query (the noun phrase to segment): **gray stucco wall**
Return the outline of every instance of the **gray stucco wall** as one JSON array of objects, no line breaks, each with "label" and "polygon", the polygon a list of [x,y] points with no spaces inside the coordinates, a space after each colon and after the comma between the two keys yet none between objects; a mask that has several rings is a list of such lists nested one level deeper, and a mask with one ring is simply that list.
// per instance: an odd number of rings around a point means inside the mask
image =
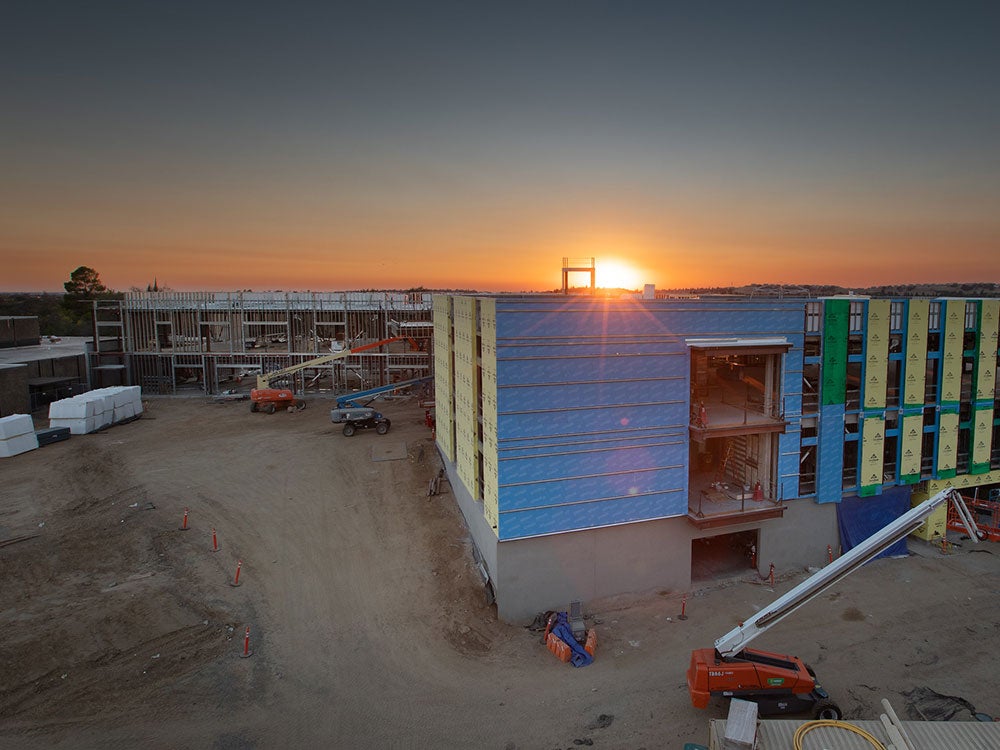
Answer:
[{"label": "gray stucco wall", "polygon": [[764,575],[773,561],[777,575],[798,572],[807,567],[825,565],[828,543],[837,551],[838,542],[835,504],[820,505],[806,499],[788,502],[783,518],[756,523],[740,524],[709,530],[699,530],[685,516],[499,543],[484,517],[480,506],[454,475],[454,466],[442,460],[471,536],[489,572],[497,598],[498,617],[509,623],[528,623],[541,611],[568,608],[571,601],[580,600],[586,608],[597,600],[624,594],[654,591],[687,592],[691,587],[691,542],[696,539],[758,529],[759,568]]},{"label": "gray stucco wall", "polygon": [[783,517],[765,522],[760,526],[759,541],[759,564],[762,572],[766,574],[770,563],[774,562],[776,575],[782,575],[794,571],[799,572],[806,567],[819,567],[828,563],[827,545],[831,545],[834,555],[839,554],[839,535],[837,523],[837,503],[818,504],[809,498],[788,501]]}]

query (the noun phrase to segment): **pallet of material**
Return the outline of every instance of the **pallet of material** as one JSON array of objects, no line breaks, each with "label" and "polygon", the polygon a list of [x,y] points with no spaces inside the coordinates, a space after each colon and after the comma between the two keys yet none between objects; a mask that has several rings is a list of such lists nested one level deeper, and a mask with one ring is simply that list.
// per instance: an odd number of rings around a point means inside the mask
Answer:
[{"label": "pallet of material", "polygon": [[39,447],[69,439],[71,432],[68,427],[52,427],[36,431],[35,433]]},{"label": "pallet of material", "polygon": [[68,428],[72,434],[89,434],[103,429],[114,424],[126,423],[137,419],[142,413],[141,392],[139,386],[116,386],[98,389],[53,402],[49,406],[50,428]]},{"label": "pallet of material", "polygon": [[14,414],[0,418],[0,457],[12,457],[39,447],[34,431],[33,421],[30,415]]}]

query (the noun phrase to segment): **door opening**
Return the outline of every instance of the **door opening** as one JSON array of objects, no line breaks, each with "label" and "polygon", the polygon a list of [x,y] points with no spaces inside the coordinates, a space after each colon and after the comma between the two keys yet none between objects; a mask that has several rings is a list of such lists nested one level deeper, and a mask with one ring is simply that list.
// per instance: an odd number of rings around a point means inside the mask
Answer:
[{"label": "door opening", "polygon": [[755,563],[754,556],[757,552],[758,529],[693,539],[692,544],[691,571],[692,582],[704,582],[737,576],[752,570]]}]

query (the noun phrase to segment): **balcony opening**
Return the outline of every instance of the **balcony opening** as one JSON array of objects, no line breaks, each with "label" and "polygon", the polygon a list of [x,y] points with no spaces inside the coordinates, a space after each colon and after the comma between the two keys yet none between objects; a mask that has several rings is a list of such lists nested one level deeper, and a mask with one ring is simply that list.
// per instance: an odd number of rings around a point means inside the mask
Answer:
[{"label": "balcony opening", "polygon": [[702,528],[718,525],[746,522],[748,516],[761,517],[773,517],[782,515],[781,499],[777,495],[777,438],[769,433],[710,438],[702,442],[692,441],[689,465],[689,517]]},{"label": "balcony opening", "polygon": [[[690,381],[691,427],[718,435],[722,430],[732,434],[770,429],[784,431],[784,407],[781,390],[782,370],[782,356],[789,345],[782,342],[770,345],[752,346],[724,345],[714,346],[706,345],[691,346]],[[706,436],[699,433],[694,439],[699,440]]]},{"label": "balcony opening", "polygon": [[786,430],[781,386],[783,356],[790,345],[782,339],[750,340],[699,340],[689,340],[691,397],[688,516],[699,528],[746,522],[748,518],[778,517],[784,512],[778,495],[777,468],[777,434]]}]

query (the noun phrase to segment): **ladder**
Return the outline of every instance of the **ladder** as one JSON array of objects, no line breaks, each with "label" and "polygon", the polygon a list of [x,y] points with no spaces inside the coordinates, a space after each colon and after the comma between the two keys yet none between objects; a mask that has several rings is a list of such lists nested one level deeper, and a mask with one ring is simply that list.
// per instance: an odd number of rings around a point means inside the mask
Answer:
[{"label": "ladder", "polygon": [[734,449],[733,441],[731,439],[727,439],[725,443],[724,454],[718,468],[715,480],[716,483],[723,481],[726,477],[726,469]]}]

